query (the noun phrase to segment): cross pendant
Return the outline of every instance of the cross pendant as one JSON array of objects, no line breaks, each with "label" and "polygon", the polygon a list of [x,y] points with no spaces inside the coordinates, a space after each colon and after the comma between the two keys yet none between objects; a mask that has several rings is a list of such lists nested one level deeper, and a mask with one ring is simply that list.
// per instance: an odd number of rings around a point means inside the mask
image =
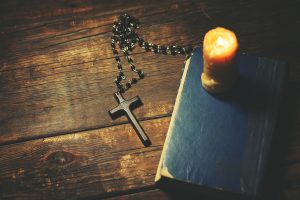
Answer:
[{"label": "cross pendant", "polygon": [[142,105],[142,103],[141,99],[137,96],[129,100],[125,100],[122,95],[121,93],[117,92],[113,94],[115,98],[119,104],[117,107],[109,111],[109,113],[112,119],[115,119],[119,117],[120,116],[125,114],[135,130],[143,144],[145,145],[143,146],[147,146],[151,145],[151,142],[148,137],[145,133],[143,129],[140,125],[138,121],[136,119],[134,115],[130,110],[138,107]]}]

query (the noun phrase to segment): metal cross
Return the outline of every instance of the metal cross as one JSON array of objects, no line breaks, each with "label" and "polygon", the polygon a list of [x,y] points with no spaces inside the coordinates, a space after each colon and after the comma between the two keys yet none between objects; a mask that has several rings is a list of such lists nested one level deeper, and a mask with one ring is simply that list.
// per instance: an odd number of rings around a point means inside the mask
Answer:
[{"label": "metal cross", "polygon": [[109,111],[109,113],[112,119],[115,119],[119,117],[120,116],[125,114],[135,130],[143,144],[148,147],[151,143],[150,139],[148,137],[145,133],[143,129],[140,125],[138,121],[136,119],[134,115],[130,110],[138,107],[142,105],[142,103],[141,99],[137,96],[129,100],[125,100],[122,95],[121,93],[117,92],[113,94],[115,98],[119,104],[117,107]]}]

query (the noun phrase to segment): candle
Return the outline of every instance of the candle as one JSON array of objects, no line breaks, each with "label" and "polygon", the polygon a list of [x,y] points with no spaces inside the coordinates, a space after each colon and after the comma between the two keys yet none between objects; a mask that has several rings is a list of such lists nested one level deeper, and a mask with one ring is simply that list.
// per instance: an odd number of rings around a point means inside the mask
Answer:
[{"label": "candle", "polygon": [[236,80],[238,75],[238,71],[236,61],[236,55],[238,47],[238,43],[235,34],[231,31],[222,27],[218,27],[207,32],[204,38],[203,47],[203,57],[204,63],[203,72],[201,76],[202,86],[208,91],[212,93],[219,93],[227,91],[233,86]]}]

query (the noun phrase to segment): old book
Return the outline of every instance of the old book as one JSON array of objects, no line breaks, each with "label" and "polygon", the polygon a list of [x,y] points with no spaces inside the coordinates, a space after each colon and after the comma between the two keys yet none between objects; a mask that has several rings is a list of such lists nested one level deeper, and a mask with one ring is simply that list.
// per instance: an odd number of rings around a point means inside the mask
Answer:
[{"label": "old book", "polygon": [[237,60],[239,71],[239,78],[235,86],[231,91],[221,95],[212,95],[205,91],[201,85],[201,76],[203,62],[201,49],[196,48],[192,57],[186,63],[175,104],[173,113],[156,176],[156,181],[160,187],[176,187],[190,189],[208,195],[230,198],[255,198],[259,193],[274,130],[281,100],[283,96],[287,74],[287,66],[285,62],[243,54],[237,54]]}]

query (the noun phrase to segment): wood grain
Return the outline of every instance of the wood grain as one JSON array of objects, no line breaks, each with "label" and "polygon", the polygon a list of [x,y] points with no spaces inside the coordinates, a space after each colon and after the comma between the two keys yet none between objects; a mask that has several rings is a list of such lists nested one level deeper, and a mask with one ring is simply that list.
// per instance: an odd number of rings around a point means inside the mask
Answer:
[{"label": "wood grain", "polygon": [[4,146],[0,147],[0,199],[41,199],[45,198],[58,199],[74,199],[83,198],[91,196],[103,197],[111,195],[113,193],[153,186],[154,182],[154,177],[158,163],[163,143],[169,122],[170,117],[153,120],[144,121],[141,124],[155,145],[145,149],[130,124],[109,127],[98,130],[88,131],[79,133],[34,140],[28,142]]},{"label": "wood grain", "polygon": [[153,146],[145,149],[124,117],[112,122],[106,112],[117,105],[113,97],[114,86],[112,82],[116,74],[116,66],[110,47],[111,26],[119,15],[126,12],[139,18],[142,24],[139,33],[148,41],[161,44],[200,45],[205,32],[215,26],[224,26],[236,32],[240,45],[240,51],[286,60],[290,66],[290,81],[288,97],[293,100],[284,104],[285,113],[279,124],[283,124],[276,137],[268,169],[266,193],[274,193],[265,199],[299,200],[300,121],[299,99],[300,83],[299,50],[300,18],[298,13],[299,1],[233,1],[203,0],[199,1],[175,0],[133,1],[109,0],[42,1],[34,0],[24,1],[12,0],[0,2],[0,170],[0,199],[69,199],[113,197],[117,199],[171,199],[175,197],[159,190],[154,190],[153,180],[169,119],[177,92],[184,57],[167,57],[143,52],[139,47],[134,50],[133,57],[136,62],[146,73],[146,78],[124,96],[129,98],[139,94],[145,106],[134,111],[152,140]]}]

